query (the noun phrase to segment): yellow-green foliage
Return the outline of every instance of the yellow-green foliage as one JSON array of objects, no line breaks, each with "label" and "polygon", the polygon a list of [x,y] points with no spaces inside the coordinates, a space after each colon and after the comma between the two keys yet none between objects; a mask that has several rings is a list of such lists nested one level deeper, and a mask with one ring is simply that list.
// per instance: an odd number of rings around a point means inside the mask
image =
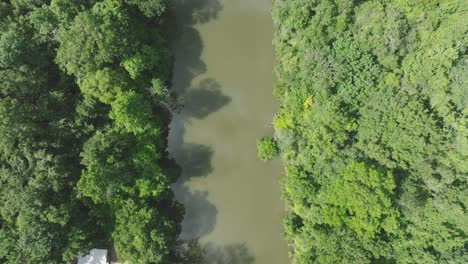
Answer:
[{"label": "yellow-green foliage", "polygon": [[287,237],[294,247],[294,263],[468,263],[468,231],[467,200],[468,172],[468,55],[468,2],[461,0],[414,1],[392,0],[355,1],[350,0],[275,0],[273,15],[275,23],[275,43],[277,52],[279,81],[274,93],[281,99],[281,108],[274,120],[277,142],[287,170],[283,191],[291,211],[286,222]]}]

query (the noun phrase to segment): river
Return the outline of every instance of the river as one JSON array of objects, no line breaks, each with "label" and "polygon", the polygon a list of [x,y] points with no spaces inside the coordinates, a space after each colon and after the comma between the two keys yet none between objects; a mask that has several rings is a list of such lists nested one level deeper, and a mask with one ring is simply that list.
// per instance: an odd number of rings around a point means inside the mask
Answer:
[{"label": "river", "polygon": [[279,105],[272,94],[275,79],[274,68],[274,49],[272,45],[273,27],[270,14],[271,0],[172,0],[172,11],[176,18],[172,36],[172,48],[174,56],[173,86],[183,106],[180,112],[173,116],[169,136],[169,152],[182,168],[182,176],[173,188],[177,199],[185,205],[186,213],[182,226],[181,240],[197,240],[204,251],[205,264],[288,264],[287,246],[282,236],[282,221],[284,214],[284,204],[280,198],[279,179],[283,171],[279,158],[265,164],[256,157],[256,138],[274,133],[270,122]]}]

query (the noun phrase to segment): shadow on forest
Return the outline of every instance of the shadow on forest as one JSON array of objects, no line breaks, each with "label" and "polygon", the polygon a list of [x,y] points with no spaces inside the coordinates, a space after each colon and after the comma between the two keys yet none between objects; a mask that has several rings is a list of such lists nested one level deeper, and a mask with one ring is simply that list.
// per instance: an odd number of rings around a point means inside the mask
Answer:
[{"label": "shadow on forest", "polygon": [[207,72],[207,66],[201,59],[203,44],[200,34],[195,27],[196,24],[207,23],[217,18],[218,14],[222,9],[221,3],[217,0],[171,0],[170,17],[171,29],[169,38],[174,56],[172,90],[180,103],[182,108],[180,112],[174,114],[170,127],[170,132],[168,140],[170,154],[180,166],[182,170],[180,178],[173,186],[173,190],[177,199],[185,205],[185,215],[182,225],[181,239],[190,240],[203,236],[213,231],[216,223],[217,209],[208,199],[208,192],[192,190],[187,185],[188,180],[193,177],[207,177],[213,170],[211,162],[214,152],[213,148],[209,146],[190,142],[185,142],[184,137],[187,128],[194,119],[202,119],[217,111],[230,102],[230,98],[222,93],[221,85],[215,80],[211,78],[206,78],[193,85],[195,78]]},{"label": "shadow on forest", "polygon": [[222,246],[218,246],[212,243],[201,246],[197,238],[190,241],[181,241],[178,248],[178,259],[175,264],[252,264],[255,262],[255,258],[245,244],[233,244]]}]

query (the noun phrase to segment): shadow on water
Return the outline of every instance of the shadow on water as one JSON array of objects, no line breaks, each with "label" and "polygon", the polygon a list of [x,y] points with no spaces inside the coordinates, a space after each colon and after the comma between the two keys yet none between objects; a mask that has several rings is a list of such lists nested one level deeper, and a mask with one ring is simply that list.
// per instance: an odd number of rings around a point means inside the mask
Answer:
[{"label": "shadow on water", "polygon": [[207,23],[217,18],[219,13],[223,9],[222,5],[219,0],[171,0],[172,8],[177,9],[177,13],[179,21],[185,25],[189,25],[202,24]]},{"label": "shadow on water", "polygon": [[199,144],[190,144],[186,143],[181,145],[178,151],[177,159],[179,160],[178,164],[183,168],[183,174],[184,178],[198,177],[205,176],[209,174],[213,171],[211,160],[214,152],[212,148],[208,146]]},{"label": "shadow on water", "polygon": [[183,113],[189,117],[194,117],[198,119],[202,119],[212,113],[217,111],[231,101],[231,98],[221,93],[221,85],[213,79],[207,78],[202,80],[199,84],[188,91],[183,97],[183,102],[184,108]]},{"label": "shadow on water", "polygon": [[[195,78],[207,72],[207,67],[201,58],[203,47],[202,39],[195,25],[209,22],[217,18],[218,14],[222,9],[221,3],[217,0],[172,0],[170,12],[171,30],[170,37],[172,50],[174,57],[172,89],[182,106],[182,111],[174,114],[170,127],[169,142],[169,149],[170,154],[182,168],[182,174],[177,182],[172,186],[177,199],[184,204],[185,212],[180,239],[191,240],[205,235],[213,231],[216,224],[216,218],[218,211],[214,204],[208,200],[209,193],[205,191],[192,190],[187,183],[192,177],[206,177],[214,170],[211,163],[214,152],[213,147],[192,142],[186,142],[184,137],[187,127],[196,119],[202,119],[217,111],[230,102],[230,98],[222,93],[221,85],[215,79],[206,78],[196,83]],[[195,264],[197,262],[186,262]]]},{"label": "shadow on water", "polygon": [[189,241],[180,241],[177,254],[178,256],[174,264],[251,264],[255,263],[255,258],[245,244],[235,244],[220,246],[211,243],[201,246],[197,238]]},{"label": "shadow on water", "polygon": [[201,56],[203,48],[203,43],[198,31],[194,26],[197,24],[202,24],[207,23],[217,18],[218,14],[222,10],[222,6],[219,0],[172,0],[170,10],[170,23],[174,25],[171,29],[169,36],[173,53],[175,54],[174,69],[175,79],[174,77],[172,87],[177,93],[181,94],[189,88],[193,79],[198,76],[206,72],[206,64],[201,60]]},{"label": "shadow on water", "polygon": [[217,208],[207,200],[208,192],[204,191],[196,191],[190,190],[185,186],[180,186],[179,193],[177,196],[178,200],[185,205],[185,216],[183,224],[183,231],[179,239],[192,239],[209,233],[213,231],[216,222]]}]

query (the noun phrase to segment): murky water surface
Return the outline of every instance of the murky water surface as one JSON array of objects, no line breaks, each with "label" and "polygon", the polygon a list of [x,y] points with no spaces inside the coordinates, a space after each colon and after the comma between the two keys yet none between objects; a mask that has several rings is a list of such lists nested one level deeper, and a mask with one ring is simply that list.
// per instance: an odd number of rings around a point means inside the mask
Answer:
[{"label": "murky water surface", "polygon": [[183,168],[183,175],[174,188],[177,199],[185,205],[186,211],[181,238],[186,240],[197,239],[205,251],[205,262],[209,264],[288,264],[286,243],[282,237],[282,219],[284,212],[284,205],[280,198],[278,181],[282,170],[279,159],[265,164],[256,158],[256,138],[266,135],[272,135],[271,119],[278,106],[272,94],[275,79],[273,71],[274,59],[274,50],[271,43],[273,27],[270,14],[271,0],[172,0],[177,29],[172,32],[172,45],[175,58],[173,82],[174,88],[183,102],[183,108],[180,113],[175,115],[170,129],[169,152]]}]

